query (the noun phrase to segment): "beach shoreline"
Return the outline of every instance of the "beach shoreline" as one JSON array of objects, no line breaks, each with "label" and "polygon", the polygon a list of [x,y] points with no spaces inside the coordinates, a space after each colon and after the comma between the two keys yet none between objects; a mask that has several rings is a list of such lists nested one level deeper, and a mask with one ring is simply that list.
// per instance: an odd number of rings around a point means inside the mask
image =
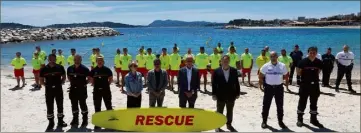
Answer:
[{"label": "beach shoreline", "polygon": [[236,29],[361,29],[361,26],[322,26],[324,27],[316,26],[307,26],[303,27],[299,26],[267,26],[263,27],[259,26],[261,27],[255,26],[233,26],[235,30]]}]

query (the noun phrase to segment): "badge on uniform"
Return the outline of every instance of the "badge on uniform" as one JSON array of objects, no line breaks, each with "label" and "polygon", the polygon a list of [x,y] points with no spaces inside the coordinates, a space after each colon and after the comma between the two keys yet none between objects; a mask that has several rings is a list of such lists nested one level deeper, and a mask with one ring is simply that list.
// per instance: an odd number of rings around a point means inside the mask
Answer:
[{"label": "badge on uniform", "polygon": [[77,76],[75,73],[74,77],[76,78]]}]

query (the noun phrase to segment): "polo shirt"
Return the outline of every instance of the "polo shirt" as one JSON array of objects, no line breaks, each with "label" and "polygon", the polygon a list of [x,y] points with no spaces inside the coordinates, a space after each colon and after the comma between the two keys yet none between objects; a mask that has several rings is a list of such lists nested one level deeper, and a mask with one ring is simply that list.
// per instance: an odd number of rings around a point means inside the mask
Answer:
[{"label": "polo shirt", "polygon": [[32,58],[32,66],[34,70],[40,70],[42,65],[44,65],[44,61],[42,59],[38,58]]},{"label": "polo shirt", "polygon": [[300,60],[302,60],[303,56],[303,55],[302,51],[292,51],[290,54],[290,56],[295,64],[297,65]]},{"label": "polo shirt", "polygon": [[341,52],[339,52],[336,56],[337,61],[341,64],[345,66],[348,66],[352,64],[350,63],[352,63],[354,59],[354,55],[353,52],[347,52],[347,53],[343,51]]},{"label": "polo shirt", "polygon": [[198,69],[206,69],[208,64],[209,64],[209,56],[205,53],[201,54],[203,53],[199,53],[196,55],[195,62],[195,63]]},{"label": "polo shirt", "polygon": [[248,53],[249,54],[244,53],[241,55],[241,59],[243,62],[243,68],[251,68],[252,66],[252,61],[253,59],[252,54]]},{"label": "polo shirt", "polygon": [[217,46],[216,48],[218,52],[222,52],[224,50],[222,49],[224,48],[220,47]]},{"label": "polo shirt", "polygon": [[[45,61],[45,59],[47,56],[45,51],[41,51],[37,54],[39,54],[38,57],[44,61]],[[34,58],[35,58],[34,54],[33,57]]]},{"label": "polo shirt", "polygon": [[110,84],[109,86],[108,78],[113,76],[112,72],[108,67],[104,66],[100,67],[96,66],[93,70],[90,71],[89,76],[93,78],[94,84],[94,89],[97,90],[100,88],[104,89],[105,88],[110,89]]},{"label": "polo shirt", "polygon": [[58,64],[64,66],[65,66],[66,62],[65,60],[65,56],[63,55],[56,55],[56,64]]},{"label": "polo shirt", "polygon": [[287,56],[282,56],[282,55],[278,57],[278,61],[284,63],[288,71],[290,71],[290,64],[294,62],[293,61],[292,58],[286,55]]},{"label": "polo shirt", "polygon": [[45,79],[45,83],[47,87],[46,88],[53,86],[57,86],[62,85],[62,75],[65,75],[66,73],[64,67],[56,63],[54,67],[50,67],[50,66],[48,63],[46,66],[40,69],[40,77],[44,78]]},{"label": "polo shirt", "polygon": [[114,64],[116,68],[121,68],[121,55],[120,54],[116,54],[114,58]]},{"label": "polo shirt", "polygon": [[335,56],[331,54],[323,54],[322,57],[322,61],[324,66],[327,67],[333,67],[335,59]]},{"label": "polo shirt", "polygon": [[162,53],[160,57],[159,57],[161,61],[161,67],[162,69],[167,70],[169,69],[170,61],[170,56],[168,54],[164,55]]},{"label": "polo shirt", "polygon": [[256,61],[256,65],[257,65],[259,69],[265,64],[271,60],[266,56],[263,56],[261,55],[257,57]]},{"label": "polo shirt", "polygon": [[139,54],[137,55],[136,56],[136,60],[138,64],[138,67],[141,68],[145,68],[146,58],[145,60],[146,56],[145,54]]},{"label": "polo shirt", "polygon": [[[186,58],[187,58],[189,54],[185,54],[183,57],[184,60],[186,60]],[[194,54],[191,54],[192,57],[195,58]]]},{"label": "polo shirt", "polygon": [[220,63],[219,62],[221,59],[221,54],[214,54],[214,53],[210,55],[211,67],[211,69],[215,69],[219,67],[220,67]]},{"label": "polo shirt", "polygon": [[85,66],[81,64],[82,65],[78,65],[80,66],[76,68],[75,65],[69,66],[67,69],[67,75],[70,82],[70,85],[73,87],[85,87],[87,84],[87,79],[86,79],[90,72],[88,68]]},{"label": "polo shirt", "polygon": [[157,57],[153,54],[148,55],[150,54],[146,55],[146,63],[145,63],[146,65],[146,69],[149,70],[154,69],[154,61],[156,58]]},{"label": "polo shirt", "polygon": [[129,64],[130,64],[132,60],[132,56],[130,54],[124,55],[124,54],[120,57],[121,59],[121,69],[124,70],[129,70]]},{"label": "polo shirt", "polygon": [[319,71],[323,70],[322,69],[322,61],[316,57],[314,61],[312,61],[308,58],[303,58],[299,63],[297,67],[300,69],[301,69],[301,82],[306,83],[318,83],[319,81]]},{"label": "polo shirt", "polygon": [[15,66],[14,67],[14,69],[21,69],[25,66],[23,65],[26,65],[26,61],[23,57],[17,58],[16,57],[11,61],[11,65]]},{"label": "polo shirt", "polygon": [[239,61],[240,61],[238,54],[236,53],[230,54],[232,53],[227,53],[228,56],[230,56],[230,66],[236,68],[236,62]]},{"label": "polo shirt", "polygon": [[178,53],[174,54],[174,53],[170,55],[170,66],[171,68],[169,69],[174,70],[178,70],[181,68],[179,67],[181,63],[181,57]]},{"label": "polo shirt", "polygon": [[271,85],[281,85],[283,82],[283,76],[287,74],[288,71],[284,63],[279,62],[275,65],[274,65],[270,62],[268,62],[261,67],[260,71],[264,76],[265,74],[265,83]]},{"label": "polo shirt", "polygon": [[73,55],[69,55],[67,59],[68,64],[69,66],[74,65],[74,56]]}]

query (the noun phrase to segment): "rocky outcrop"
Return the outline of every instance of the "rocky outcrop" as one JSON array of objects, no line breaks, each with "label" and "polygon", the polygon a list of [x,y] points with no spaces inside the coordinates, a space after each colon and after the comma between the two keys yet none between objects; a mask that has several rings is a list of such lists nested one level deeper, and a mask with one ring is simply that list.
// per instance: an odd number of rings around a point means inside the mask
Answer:
[{"label": "rocky outcrop", "polygon": [[1,29],[0,34],[1,36],[0,43],[18,42],[22,42],[50,40],[67,40],[72,39],[87,38],[92,37],[109,36],[113,36],[122,35],[122,34],[115,30],[111,28],[105,27],[77,27],[75,28],[45,28],[23,29]]}]

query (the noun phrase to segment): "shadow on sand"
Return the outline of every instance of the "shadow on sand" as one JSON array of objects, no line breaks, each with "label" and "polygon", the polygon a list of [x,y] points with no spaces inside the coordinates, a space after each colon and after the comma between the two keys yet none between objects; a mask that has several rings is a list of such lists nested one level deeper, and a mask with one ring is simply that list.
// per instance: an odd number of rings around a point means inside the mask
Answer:
[{"label": "shadow on sand", "polygon": [[307,124],[304,124],[304,127],[308,128],[308,129],[313,131],[314,132],[338,132],[336,131],[335,131],[331,129],[325,128],[327,127],[321,128],[316,128],[312,127]]},{"label": "shadow on sand", "polygon": [[268,127],[267,127],[270,131],[275,132],[295,132],[291,130],[287,127],[284,129],[279,129],[281,130],[273,128],[272,126],[268,125]]}]

